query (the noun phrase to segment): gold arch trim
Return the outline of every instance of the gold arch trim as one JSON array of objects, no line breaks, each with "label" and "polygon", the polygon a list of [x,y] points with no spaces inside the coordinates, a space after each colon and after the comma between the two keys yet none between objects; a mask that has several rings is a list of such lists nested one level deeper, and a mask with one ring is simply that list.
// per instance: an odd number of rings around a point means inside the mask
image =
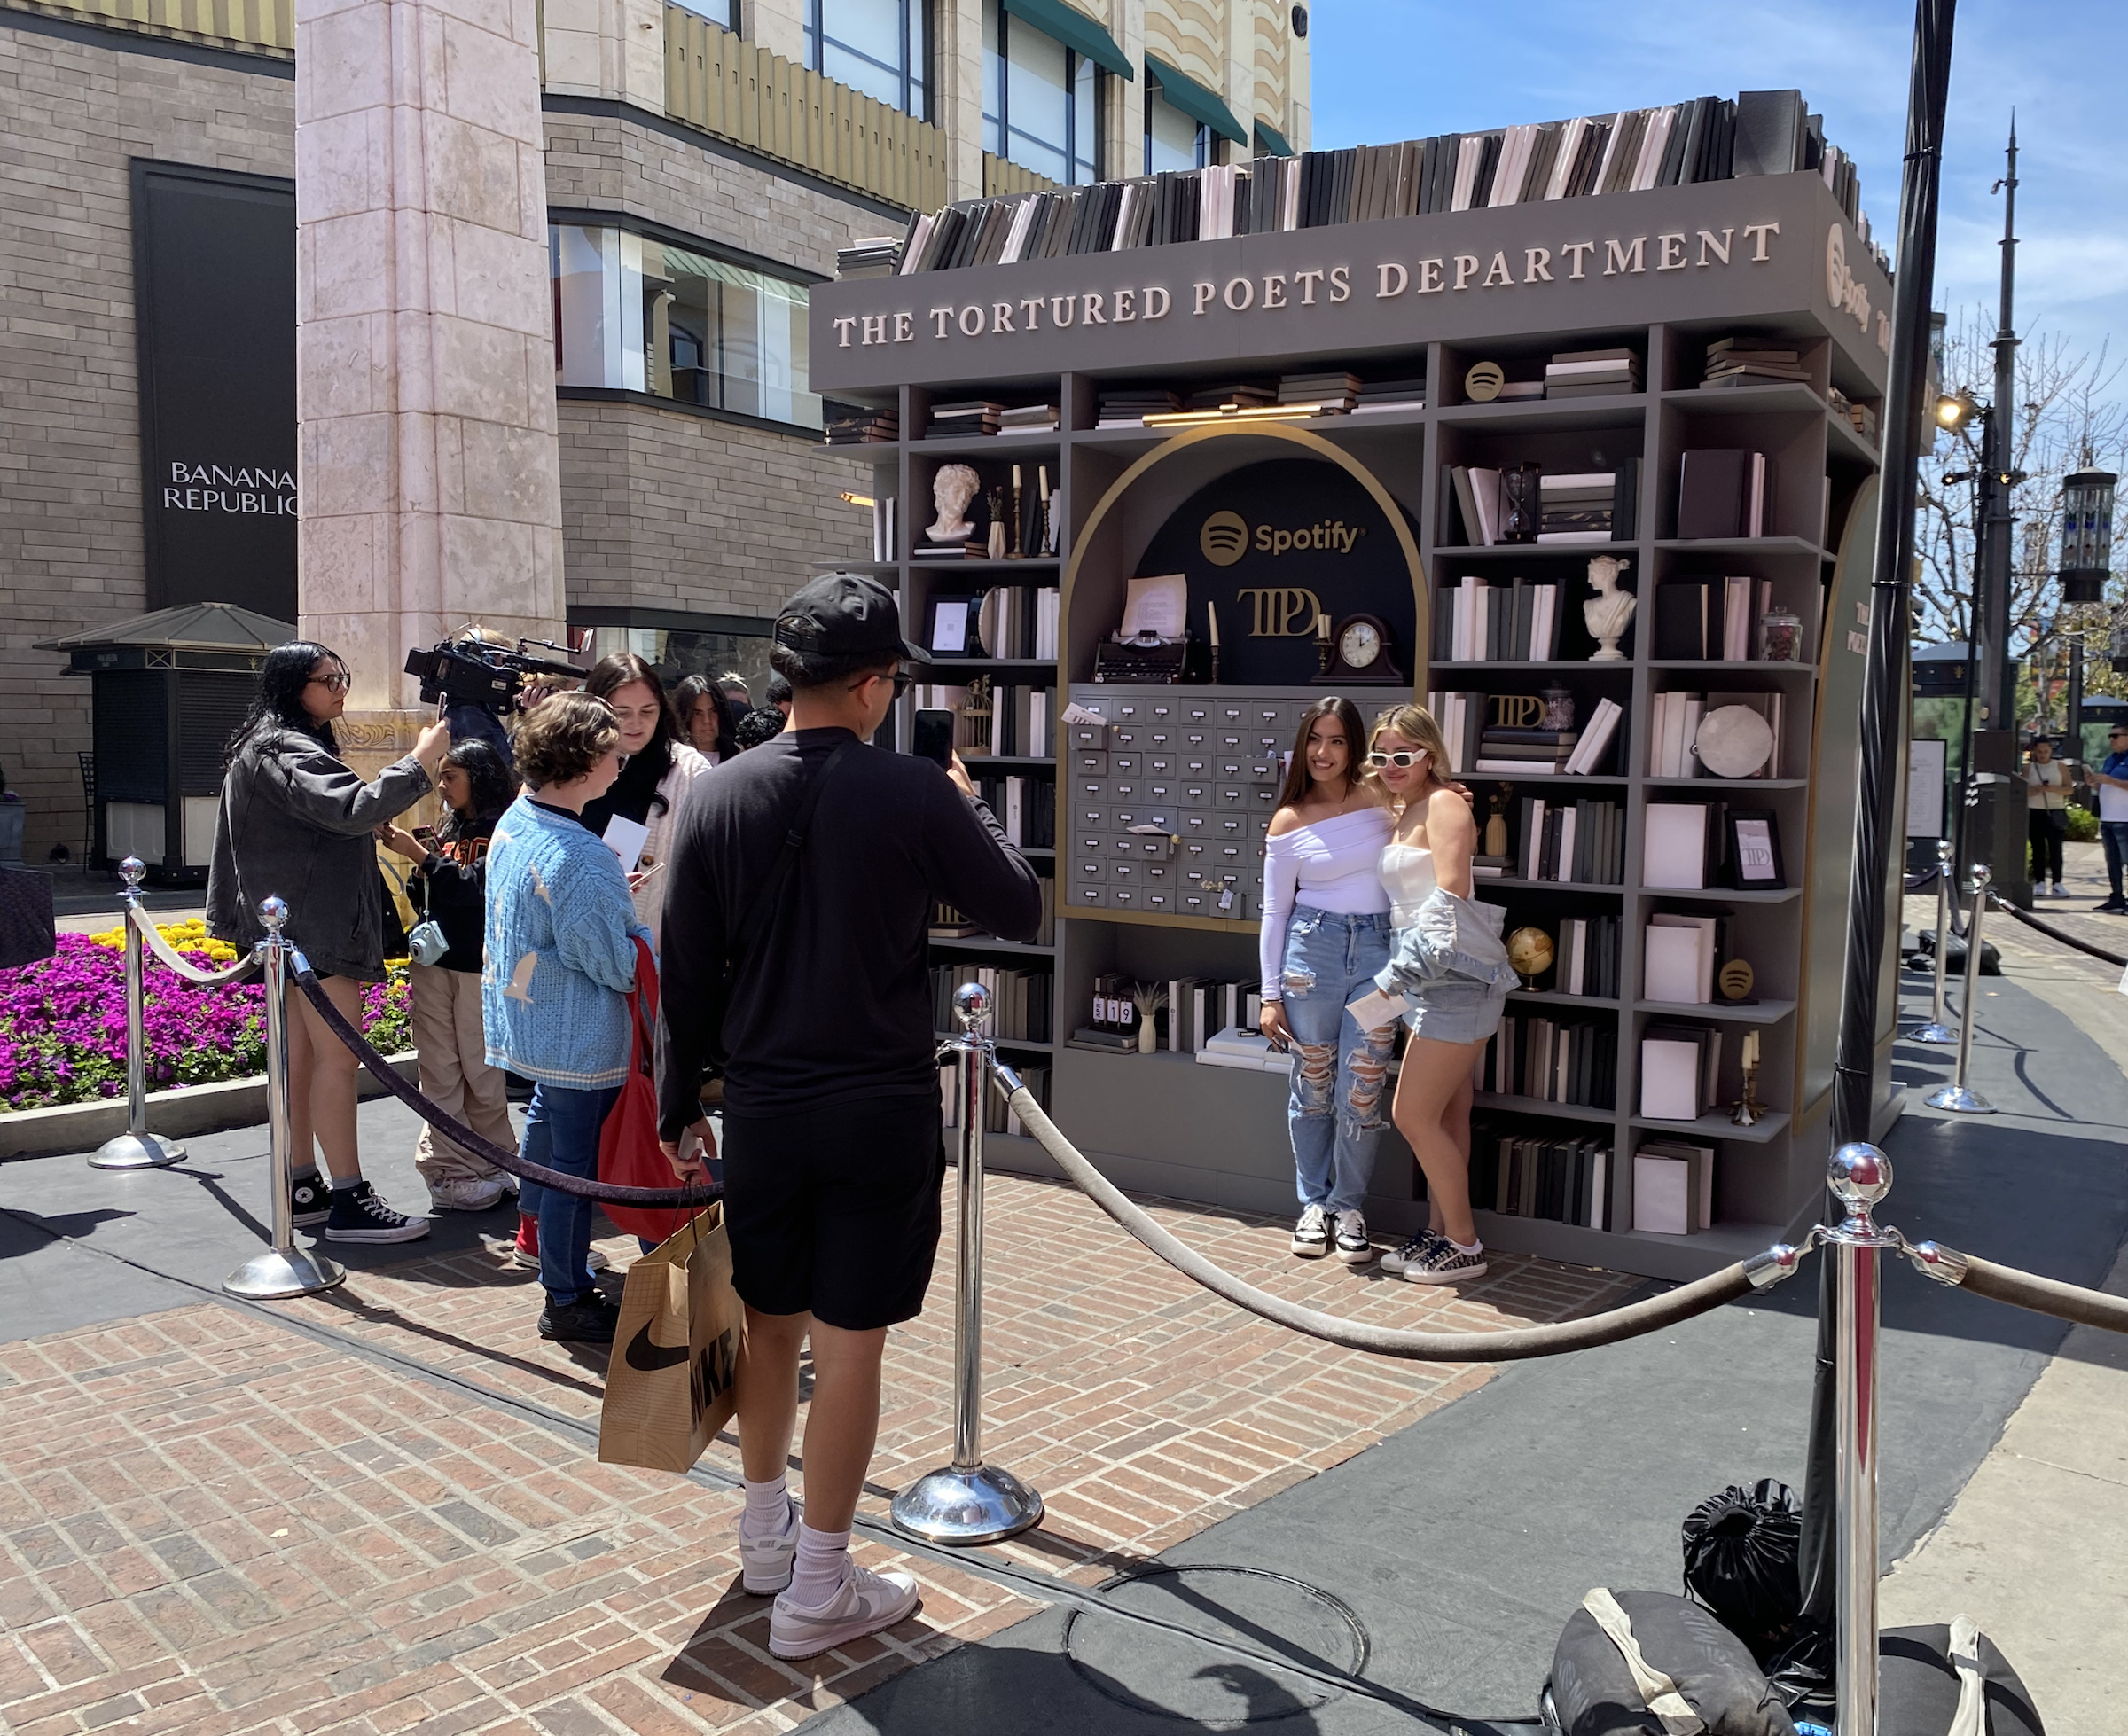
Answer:
[{"label": "gold arch trim", "polygon": [[[1068,659],[1072,601],[1081,566],[1105,520],[1140,479],[1162,462],[1206,442],[1240,438],[1285,443],[1338,465],[1359,482],[1381,509],[1402,548],[1412,583],[1414,606],[1414,644],[1406,649],[1412,664],[1413,700],[1423,704],[1423,684],[1432,642],[1429,601],[1422,558],[1403,507],[1366,465],[1337,445],[1311,432],[1285,424],[1267,422],[1246,426],[1204,426],[1184,430],[1137,458],[1107,489],[1073,541],[1073,552],[1064,571],[1060,607],[1063,648]],[[1060,817],[1064,812],[1060,786]]]}]

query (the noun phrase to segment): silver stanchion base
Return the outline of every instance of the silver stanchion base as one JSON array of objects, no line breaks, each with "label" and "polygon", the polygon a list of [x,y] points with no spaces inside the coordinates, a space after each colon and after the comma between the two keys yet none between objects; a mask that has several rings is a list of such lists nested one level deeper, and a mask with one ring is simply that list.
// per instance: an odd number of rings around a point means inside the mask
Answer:
[{"label": "silver stanchion base", "polygon": [[1008,1472],[990,1465],[965,1468],[950,1466],[928,1474],[895,1497],[890,1513],[896,1529],[910,1536],[937,1544],[971,1545],[1003,1540],[1037,1524],[1044,1513],[1041,1497]]},{"label": "silver stanchion base", "polygon": [[1958,1034],[1955,1029],[1938,1023],[1929,1022],[1910,1034],[1907,1040],[1937,1046],[1955,1046],[1958,1041]]},{"label": "silver stanchion base", "polygon": [[174,1141],[158,1134],[148,1132],[140,1134],[124,1133],[107,1141],[86,1160],[90,1168],[110,1170],[124,1170],[167,1167],[184,1161],[185,1150]]},{"label": "silver stanchion base", "polygon": [[252,1300],[286,1299],[324,1291],[341,1284],[346,1275],[344,1268],[301,1247],[284,1252],[268,1247],[226,1278],[222,1286],[227,1294]]},{"label": "silver stanchion base", "polygon": [[1964,1114],[1990,1114],[1996,1113],[1995,1106],[1968,1088],[1953,1085],[1945,1085],[1930,1093],[1924,1100],[1927,1107]]}]

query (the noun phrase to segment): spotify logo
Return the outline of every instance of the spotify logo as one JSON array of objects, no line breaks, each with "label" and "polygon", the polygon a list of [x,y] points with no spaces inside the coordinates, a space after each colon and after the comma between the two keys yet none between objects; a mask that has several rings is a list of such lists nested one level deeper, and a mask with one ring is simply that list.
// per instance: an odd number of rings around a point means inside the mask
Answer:
[{"label": "spotify logo", "polygon": [[1248,525],[1240,515],[1229,511],[1219,511],[1208,517],[1201,529],[1201,549],[1206,559],[1217,567],[1229,567],[1239,561],[1247,551],[1249,538]]}]

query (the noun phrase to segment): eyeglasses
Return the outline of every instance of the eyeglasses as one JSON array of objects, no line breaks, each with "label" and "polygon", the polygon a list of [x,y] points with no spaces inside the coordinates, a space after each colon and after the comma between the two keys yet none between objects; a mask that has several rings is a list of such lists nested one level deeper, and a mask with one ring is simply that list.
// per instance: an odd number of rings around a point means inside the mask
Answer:
[{"label": "eyeglasses", "polygon": [[314,676],[309,678],[312,684],[325,684],[332,692],[345,693],[351,687],[351,677],[344,672],[324,676]]},{"label": "eyeglasses", "polygon": [[1378,769],[1393,765],[1400,769],[1406,769],[1431,757],[1426,751],[1415,752],[1398,751],[1391,753],[1370,752],[1366,756],[1366,762],[1370,767]]},{"label": "eyeglasses", "polygon": [[898,670],[890,675],[868,676],[858,681],[851,684],[848,691],[854,692],[872,680],[879,679],[890,680],[893,685],[894,697],[897,700],[904,695],[918,678],[913,672]]}]

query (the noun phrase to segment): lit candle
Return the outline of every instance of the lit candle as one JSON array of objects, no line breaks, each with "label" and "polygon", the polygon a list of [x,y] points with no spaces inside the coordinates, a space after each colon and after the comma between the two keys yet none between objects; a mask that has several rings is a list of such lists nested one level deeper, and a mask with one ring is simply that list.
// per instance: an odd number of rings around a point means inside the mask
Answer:
[{"label": "lit candle", "polygon": [[1316,619],[1317,636],[1320,641],[1326,643],[1330,636],[1331,619],[1326,613],[1318,613]]},{"label": "lit candle", "polygon": [[1215,603],[1208,598],[1207,607],[1210,646],[1216,649],[1220,645],[1219,633]]},{"label": "lit candle", "polygon": [[1016,464],[1012,468],[1012,482],[1015,492],[1021,488],[1021,466]]}]

